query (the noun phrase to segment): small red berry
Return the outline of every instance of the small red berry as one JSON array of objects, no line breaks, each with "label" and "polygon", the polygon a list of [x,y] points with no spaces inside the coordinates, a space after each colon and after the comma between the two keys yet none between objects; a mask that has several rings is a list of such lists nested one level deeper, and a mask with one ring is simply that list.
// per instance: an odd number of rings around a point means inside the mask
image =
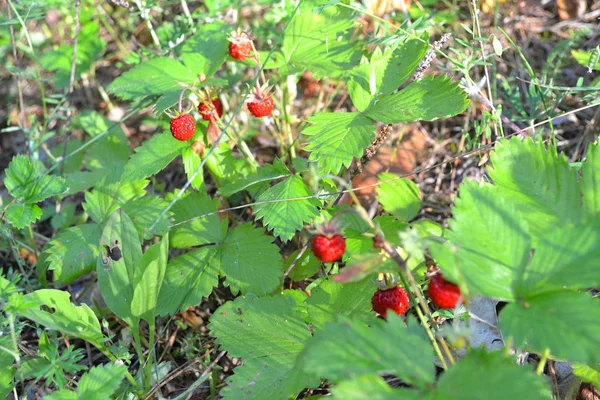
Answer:
[{"label": "small red berry", "polygon": [[322,234],[319,234],[313,237],[312,249],[315,256],[323,262],[332,262],[338,260],[344,253],[346,249],[346,245],[345,238],[339,234],[335,234],[331,236],[327,236]]},{"label": "small red berry", "polygon": [[255,117],[260,118],[270,115],[273,110],[274,106],[274,102],[272,96],[261,98],[256,98],[249,102],[247,104],[249,110]]},{"label": "small red berry", "polygon": [[249,57],[252,52],[252,46],[250,42],[244,42],[238,43],[230,42],[228,48],[230,56],[237,60],[242,61]]},{"label": "small red berry", "polygon": [[428,289],[428,296],[437,307],[449,309],[456,307],[461,294],[460,290],[458,286],[445,280],[441,273],[437,273],[431,277]]},{"label": "small red berry", "polygon": [[196,131],[196,123],[193,117],[188,114],[181,114],[179,117],[173,118],[170,122],[170,129],[172,134],[175,139],[182,141],[186,141],[192,138]]},{"label": "small red berry", "polygon": [[373,248],[378,249],[380,249],[384,247],[384,243],[382,238],[378,236],[374,236],[373,239]]},{"label": "small red berry", "polygon": [[375,292],[372,298],[372,304],[373,310],[383,317],[386,317],[388,309],[390,309],[399,315],[405,314],[409,306],[410,301],[407,293],[402,287],[397,286],[392,288],[384,290],[380,289]]},{"label": "small red berry", "polygon": [[223,106],[221,100],[218,98],[213,98],[210,103],[205,102],[201,102],[198,108],[198,110],[203,120],[216,120],[214,113],[215,111],[219,119],[223,113]]}]

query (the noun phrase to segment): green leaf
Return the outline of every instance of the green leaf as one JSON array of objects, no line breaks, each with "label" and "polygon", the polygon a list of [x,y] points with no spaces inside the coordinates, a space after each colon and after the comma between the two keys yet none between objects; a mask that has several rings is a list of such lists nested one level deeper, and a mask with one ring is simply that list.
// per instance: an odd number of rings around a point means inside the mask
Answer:
[{"label": "green leaf", "polygon": [[126,165],[123,174],[122,182],[134,182],[156,174],[168,165],[174,158],[180,154],[183,148],[189,146],[189,143],[176,140],[169,132],[156,135],[151,139],[143,143],[140,147],[136,148],[135,153]]},{"label": "green leaf", "polygon": [[66,390],[60,390],[62,391],[53,392],[45,396],[44,395],[44,400],[78,400],[79,398],[76,392],[74,392]]},{"label": "green leaf", "polygon": [[321,204],[320,201],[314,198],[309,198],[298,200],[290,200],[314,195],[300,176],[292,176],[287,179],[279,183],[268,189],[259,196],[255,207],[256,221],[263,219],[263,223],[268,229],[273,230],[273,234],[284,241],[290,240],[298,230],[302,229],[303,225],[318,214],[318,208]]},{"label": "green leaf", "polygon": [[413,73],[427,50],[427,42],[415,39],[411,39],[399,46],[386,48],[382,51],[380,47],[376,47],[369,61],[363,59],[360,65],[354,68],[351,74],[352,78],[348,84],[348,89],[354,105],[361,112],[366,110],[377,95],[382,94],[387,95],[392,93],[402,85]]},{"label": "green leaf", "polygon": [[212,315],[209,327],[218,344],[232,357],[242,357],[243,365],[235,368],[235,374],[227,379],[227,386],[220,392],[225,399],[284,399],[306,387],[314,387],[320,383],[317,379],[294,368],[296,357],[303,349],[305,343],[311,335],[295,302],[291,297],[278,296],[258,298],[254,296],[240,297],[223,305]]},{"label": "green leaf", "polygon": [[497,188],[489,184],[480,185],[473,181],[467,181],[461,185],[459,196],[452,211],[454,218],[448,222],[452,230],[447,232],[448,243],[431,241],[429,245],[434,258],[444,273],[452,282],[459,282],[459,276],[463,276],[470,292],[500,299],[513,301],[517,298],[514,290],[520,273],[530,261],[531,241],[524,219],[511,202],[499,196]]},{"label": "green leaf", "polygon": [[131,200],[122,205],[122,210],[130,217],[136,228],[141,240],[145,239],[149,240],[156,235],[161,235],[168,231],[169,227],[169,217],[171,213],[169,212],[163,216],[153,230],[149,232],[149,229],[154,223],[160,215],[168,206],[164,200],[156,196],[148,196],[138,199]]},{"label": "green leaf", "polygon": [[526,345],[536,352],[543,353],[546,349],[550,349],[552,355],[559,358],[591,365],[600,362],[600,337],[597,333],[596,325],[600,317],[600,304],[587,293],[558,291],[527,298],[520,303],[509,304],[500,313],[499,324],[505,337],[513,335],[516,346]]},{"label": "green leaf", "polygon": [[197,75],[201,73],[208,77],[212,76],[223,64],[228,54],[228,47],[229,43],[227,35],[231,28],[221,20],[210,24],[206,24],[198,27],[194,35],[186,40],[181,50],[181,58],[185,65]]},{"label": "green leaf", "polygon": [[573,364],[573,374],[579,378],[586,382],[592,383],[595,387],[600,387],[600,363],[596,368],[592,368],[588,366],[580,364]]},{"label": "green leaf", "polygon": [[101,229],[99,225],[95,224],[85,224],[66,229],[49,242],[48,247],[45,251],[49,265],[48,269],[53,270],[54,278],[62,284],[70,283],[84,274],[89,273],[95,265],[99,253],[98,249],[98,245],[100,241]]},{"label": "green leaf", "polygon": [[[131,306],[134,294],[134,277],[135,271],[142,257],[141,244],[135,227],[127,215],[121,210],[117,210],[109,219],[102,233],[100,241],[101,253],[98,259],[96,268],[100,291],[104,300],[112,312],[122,319],[131,321],[135,319],[131,311]],[[113,249],[118,249],[116,256],[111,257]],[[108,255],[108,249],[112,250]]]},{"label": "green leaf", "polygon": [[323,112],[310,117],[308,121],[314,124],[304,129],[303,134],[309,136],[308,144],[304,149],[311,152],[309,160],[317,162],[320,173],[325,174],[329,173],[336,174],[341,170],[342,166],[349,167],[355,157],[359,158],[375,137],[375,126],[370,119],[359,113],[331,113]]},{"label": "green leaf", "polygon": [[582,213],[581,202],[581,192],[578,186],[576,171],[569,168],[568,159],[563,155],[558,155],[555,147],[551,145],[547,151],[542,141],[535,145],[529,137],[522,141],[518,137],[510,140],[502,140],[496,144],[494,152],[490,156],[494,168],[487,170],[499,189],[497,195],[508,198],[522,214],[523,218],[527,221],[531,233],[537,238],[554,227],[569,222],[577,222],[580,218]]},{"label": "green leaf", "polygon": [[[57,330],[69,336],[76,337],[87,341],[97,347],[103,346],[103,337],[98,320],[93,311],[85,304],[78,306],[73,305],[69,300],[70,296],[69,292],[52,289],[41,289],[28,294],[24,295],[22,304],[24,304],[28,307],[22,310],[22,314],[26,317],[47,328]],[[43,306],[48,307],[49,311],[40,308]]]},{"label": "green leaf", "polygon": [[245,294],[250,293],[262,295],[270,292],[279,285],[283,271],[283,260],[279,252],[279,247],[273,243],[274,239],[270,236],[264,235],[264,230],[253,227],[251,223],[247,223],[234,228],[225,238],[221,250],[221,267],[223,274],[227,276],[226,283],[234,294],[241,292]]},{"label": "green leaf", "polygon": [[[182,149],[182,159],[187,178],[189,181],[196,170],[197,170],[200,165],[202,160],[198,154],[191,147],[187,147]],[[191,186],[195,189],[201,191],[205,191],[204,186],[204,181],[203,172],[201,169],[196,176],[191,182]]]},{"label": "green leaf", "polygon": [[109,399],[117,391],[126,371],[125,366],[113,364],[105,364],[90,369],[88,373],[84,374],[80,379],[78,383],[78,391],[80,399],[93,400],[102,400]]},{"label": "green leaf", "polygon": [[113,176],[110,175],[105,177],[102,181],[95,186],[94,190],[85,194],[85,201],[82,206],[88,215],[96,222],[101,224],[121,206],[136,198],[144,196],[146,192],[144,188],[148,185],[148,180],[141,180],[134,182],[125,183],[121,182],[113,182]]},{"label": "green leaf", "polygon": [[571,54],[576,61],[581,65],[585,66],[594,70],[600,70],[600,58],[594,64],[590,65],[590,61],[592,57],[593,51],[575,50],[571,50]]},{"label": "green leaf", "polygon": [[288,177],[290,173],[285,164],[278,159],[275,159],[273,164],[266,164],[256,170],[256,173],[251,174],[246,177],[236,180],[231,183],[226,185],[219,190],[222,195],[228,197],[233,194],[258,184],[267,182],[281,178]]},{"label": "green leaf", "polygon": [[156,313],[157,302],[161,286],[164,279],[168,257],[168,234],[162,238],[161,242],[155,244],[146,251],[141,258],[134,275],[134,286],[133,297],[131,305],[131,311],[134,316],[142,318],[150,323],[154,321]]},{"label": "green leaf", "polygon": [[[8,398],[8,395],[12,390],[14,386],[13,378],[15,374],[16,369],[12,367],[14,360],[13,356],[9,353],[5,351],[0,351],[0,398]],[[3,348],[10,348],[11,344],[11,340],[8,336],[0,337],[0,346]]]},{"label": "green leaf", "polygon": [[183,311],[190,306],[195,306],[201,303],[202,299],[209,296],[218,283],[220,264],[218,248],[214,246],[206,246],[177,257],[169,261],[167,265],[164,281],[161,287],[157,305],[157,315],[175,315],[178,311]]},{"label": "green leaf", "polygon": [[324,330],[316,333],[312,340],[307,343],[306,350],[302,357],[305,370],[334,382],[353,377],[372,374],[394,374],[407,383],[423,387],[435,380],[435,367],[433,363],[433,351],[428,338],[424,331],[413,318],[409,318],[408,326],[405,325],[402,318],[392,313],[388,318],[387,323],[382,320],[374,321],[370,327],[360,320],[342,319],[338,322],[327,325]]},{"label": "green leaf", "polygon": [[502,352],[496,352],[488,353],[484,350],[474,349],[464,358],[442,375],[432,399],[439,400],[480,400],[484,398],[491,400],[521,399],[536,400],[547,400],[552,397],[548,384],[544,377],[536,375],[530,368],[517,366],[514,360],[505,356]]},{"label": "green leaf", "polygon": [[26,203],[37,203],[49,197],[58,195],[64,193],[67,189],[66,183],[63,178],[46,175],[45,167],[39,162],[33,163],[27,156],[21,155],[15,155],[5,172],[4,184],[6,188],[13,197]]},{"label": "green leaf", "polygon": [[156,58],[144,62],[136,66],[130,70],[122,74],[109,85],[108,91],[125,100],[140,99],[150,96],[157,96],[169,91],[178,90],[182,90],[184,85],[192,86],[194,81],[198,79],[196,72],[185,66],[173,59],[169,58]]},{"label": "green leaf", "polygon": [[[217,199],[211,199],[208,195],[188,192],[179,200],[175,203],[171,210],[173,214],[173,226],[170,231],[170,246],[177,249],[221,242],[225,236],[227,228],[227,220],[221,221],[216,211],[219,203]],[[183,222],[191,219],[191,222]]]},{"label": "green leaf", "polygon": [[387,97],[383,97],[365,111],[365,115],[379,122],[383,122],[388,124],[404,122],[410,122],[423,120],[428,121],[453,116],[462,112],[468,107],[469,102],[464,91],[458,88],[458,82],[454,82],[445,76],[436,76],[430,75],[420,80],[412,83],[402,90]]},{"label": "green leaf", "polygon": [[383,173],[378,176],[379,182],[383,182],[376,188],[377,194],[377,199],[382,205],[385,211],[393,215],[402,221],[408,222],[416,216],[421,208],[420,190],[414,182],[406,178],[399,179],[397,175],[390,173]]},{"label": "green leaf", "polygon": [[42,216],[42,209],[35,204],[18,203],[14,203],[8,207],[5,214],[8,222],[16,228],[21,229],[33,223],[37,220]]},{"label": "green leaf", "polygon": [[376,375],[366,375],[353,378],[353,379],[344,381],[331,389],[332,397],[335,400],[362,400],[366,399],[373,400],[417,400],[422,398],[416,391],[407,389],[393,389],[380,377]]},{"label": "green leaf", "polygon": [[600,145],[598,141],[589,146],[587,151],[586,158],[582,166],[581,191],[582,191],[583,207],[588,215],[600,213]]},{"label": "green leaf", "polygon": [[311,292],[311,296],[306,302],[309,319],[315,332],[324,329],[327,323],[336,321],[339,316],[351,318],[356,321],[361,321],[368,323],[375,321],[375,314],[372,310],[371,299],[373,294],[377,288],[370,280],[366,279],[358,283],[347,283],[343,284],[329,280],[325,281]]}]

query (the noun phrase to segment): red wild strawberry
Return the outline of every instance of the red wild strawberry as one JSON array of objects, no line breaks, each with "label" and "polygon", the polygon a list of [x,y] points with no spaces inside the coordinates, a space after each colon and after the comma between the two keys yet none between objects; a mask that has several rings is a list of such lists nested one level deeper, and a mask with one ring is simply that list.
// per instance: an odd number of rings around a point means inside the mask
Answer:
[{"label": "red wild strawberry", "polygon": [[248,96],[247,105],[248,109],[255,117],[260,118],[270,115],[273,110],[274,106],[274,102],[273,97],[269,94],[269,90],[267,87],[267,83],[261,88],[256,87],[251,95]]},{"label": "red wild strawberry", "polygon": [[170,129],[172,134],[175,139],[182,141],[186,141],[192,138],[196,131],[196,123],[193,117],[188,114],[182,114],[177,117],[172,119],[170,122]]},{"label": "red wild strawberry", "polygon": [[399,315],[405,314],[409,306],[410,301],[407,292],[402,288],[398,286],[392,288],[383,290],[384,289],[378,289],[374,294],[372,298],[372,307],[375,312],[386,318],[388,309],[390,309]]},{"label": "red wild strawberry", "polygon": [[456,307],[461,294],[460,290],[458,286],[445,280],[441,273],[437,273],[431,277],[428,289],[428,296],[437,307],[449,309]]},{"label": "red wild strawberry", "polygon": [[318,234],[314,236],[312,244],[312,249],[315,256],[323,262],[332,262],[338,260],[344,253],[346,249],[346,245],[345,238],[339,234],[328,235]]},{"label": "red wild strawberry", "polygon": [[223,114],[223,106],[221,101],[219,98],[215,98],[208,102],[201,102],[199,105],[198,110],[203,120],[216,120],[215,112],[219,119]]},{"label": "red wild strawberry", "polygon": [[242,61],[249,57],[252,53],[253,49],[252,41],[247,33],[239,31],[232,33],[228,40],[230,41],[228,49],[230,56],[235,59]]}]

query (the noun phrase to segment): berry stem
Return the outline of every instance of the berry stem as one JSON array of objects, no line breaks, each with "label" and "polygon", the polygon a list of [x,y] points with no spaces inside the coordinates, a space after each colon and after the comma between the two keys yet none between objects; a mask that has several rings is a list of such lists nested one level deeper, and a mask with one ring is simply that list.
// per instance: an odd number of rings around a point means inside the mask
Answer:
[{"label": "berry stem", "polygon": [[180,115],[182,112],[182,106],[183,96],[185,92],[187,89],[187,87],[184,87],[180,93],[178,104],[178,111]]}]

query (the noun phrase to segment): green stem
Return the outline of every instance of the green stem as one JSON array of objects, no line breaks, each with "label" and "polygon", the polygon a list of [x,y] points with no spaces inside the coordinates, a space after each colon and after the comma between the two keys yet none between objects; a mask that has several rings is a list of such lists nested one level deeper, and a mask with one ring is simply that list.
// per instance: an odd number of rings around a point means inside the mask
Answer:
[{"label": "green stem", "polygon": [[536,370],[536,374],[540,376],[543,374],[544,368],[549,357],[550,353],[550,349],[546,348],[543,353],[541,358],[537,366]]},{"label": "green stem", "polygon": [[144,378],[145,386],[144,384],[146,390],[150,390],[151,386],[151,377],[153,361],[154,353],[153,348],[154,350],[155,330],[155,321],[152,317],[149,322],[149,350],[144,371]]},{"label": "green stem", "polygon": [[[127,370],[125,373],[125,377],[129,383],[133,386],[135,394],[138,398],[143,398],[143,391],[133,376]],[[96,344],[93,345],[104,354],[108,358],[113,362],[117,362],[117,358],[105,348]]]}]

